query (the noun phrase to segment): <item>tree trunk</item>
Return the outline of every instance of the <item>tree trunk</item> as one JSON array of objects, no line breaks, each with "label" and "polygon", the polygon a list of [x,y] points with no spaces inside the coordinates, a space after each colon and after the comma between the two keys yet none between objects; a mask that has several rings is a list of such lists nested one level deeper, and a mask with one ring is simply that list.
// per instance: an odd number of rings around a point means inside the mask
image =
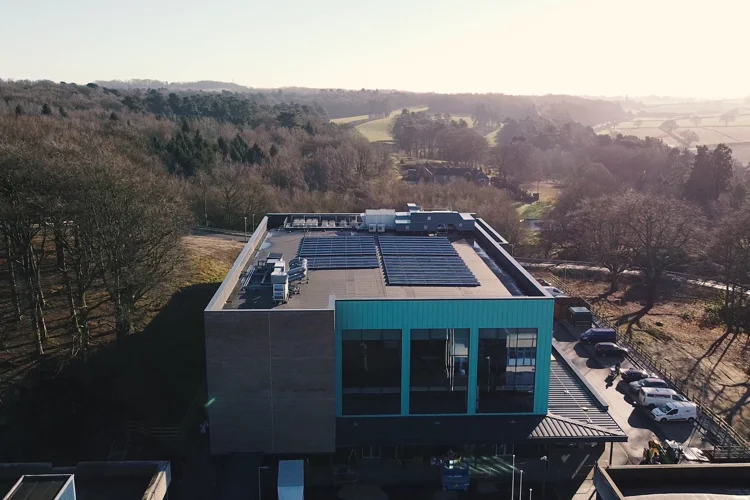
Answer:
[{"label": "tree trunk", "polygon": [[620,273],[616,271],[610,271],[609,276],[609,288],[605,295],[610,295],[616,292],[619,287],[619,283]]},{"label": "tree trunk", "polygon": [[121,339],[133,332],[133,327],[130,308],[126,305],[123,304],[121,299],[119,296],[115,303],[116,327],[116,338]]},{"label": "tree trunk", "polygon": [[22,315],[17,282],[16,278],[15,269],[13,262],[13,253],[12,253],[10,236],[6,233],[5,233],[4,237],[6,249],[6,258],[10,282],[11,288],[11,297],[15,315],[15,320],[19,325],[22,320]]},{"label": "tree trunk", "polygon": [[67,295],[72,330],[74,338],[80,338],[81,331],[79,323],[75,299],[71,282],[66,263],[64,248],[62,242],[62,236],[60,231],[55,231],[55,246],[57,266],[63,280]]},{"label": "tree trunk", "polygon": [[32,250],[30,244],[23,259],[26,272],[30,304],[33,312],[33,318],[35,325],[36,336],[44,343],[47,339],[47,333],[46,322],[44,319],[41,301],[41,297],[39,293],[41,287],[35,282],[38,275],[35,271],[33,255],[29,253]]}]

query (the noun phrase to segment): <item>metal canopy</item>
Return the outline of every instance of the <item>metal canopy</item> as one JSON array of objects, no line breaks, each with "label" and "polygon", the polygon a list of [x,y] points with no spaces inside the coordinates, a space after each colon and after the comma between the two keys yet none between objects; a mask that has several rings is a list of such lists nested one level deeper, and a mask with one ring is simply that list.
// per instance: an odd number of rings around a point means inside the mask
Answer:
[{"label": "metal canopy", "polygon": [[529,441],[576,442],[627,442],[627,437],[622,431],[616,432],[593,425],[568,419],[551,414],[546,415],[480,415],[423,417],[419,416],[364,418],[351,417],[337,418],[336,433],[336,443],[337,447],[352,446],[448,446],[521,443]]}]

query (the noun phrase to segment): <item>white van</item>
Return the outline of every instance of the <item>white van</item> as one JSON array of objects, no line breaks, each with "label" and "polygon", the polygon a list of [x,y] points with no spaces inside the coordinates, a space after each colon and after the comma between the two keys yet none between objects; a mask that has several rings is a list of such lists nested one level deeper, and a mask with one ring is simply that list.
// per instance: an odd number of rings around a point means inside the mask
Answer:
[{"label": "white van", "polygon": [[652,410],[651,415],[653,419],[660,422],[677,421],[687,421],[692,423],[697,417],[697,407],[694,403],[687,401],[674,401]]},{"label": "white van", "polygon": [[688,400],[672,389],[657,387],[642,387],[639,391],[637,397],[637,403],[650,409],[656,408],[671,402],[682,402]]}]

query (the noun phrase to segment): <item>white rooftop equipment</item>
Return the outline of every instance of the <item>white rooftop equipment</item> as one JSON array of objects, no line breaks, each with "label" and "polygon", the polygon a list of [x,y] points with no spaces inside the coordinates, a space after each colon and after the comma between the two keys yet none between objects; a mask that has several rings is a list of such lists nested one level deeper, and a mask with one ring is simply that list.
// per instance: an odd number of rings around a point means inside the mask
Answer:
[{"label": "white rooftop equipment", "polygon": [[279,500],[304,500],[304,460],[283,460],[279,462],[277,487]]}]

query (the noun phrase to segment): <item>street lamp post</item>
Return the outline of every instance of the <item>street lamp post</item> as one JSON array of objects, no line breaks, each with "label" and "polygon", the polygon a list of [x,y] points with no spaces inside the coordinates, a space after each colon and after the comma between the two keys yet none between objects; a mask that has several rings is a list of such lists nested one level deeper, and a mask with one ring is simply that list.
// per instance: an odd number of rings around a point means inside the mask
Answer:
[{"label": "street lamp post", "polygon": [[270,466],[259,466],[258,469],[258,500],[261,500],[262,496],[261,479],[261,470],[268,470]]},{"label": "street lamp post", "polygon": [[519,500],[522,500],[522,496],[523,480],[523,471],[524,470],[520,469],[519,489]]},{"label": "street lamp post", "polygon": [[245,216],[243,217],[244,221],[244,236],[246,240],[247,238],[247,217]]},{"label": "street lamp post", "polygon": [[512,455],[512,484],[511,499],[515,498],[514,497],[515,489],[515,455]]},{"label": "street lamp post", "polygon": [[543,499],[544,498],[546,491],[546,487],[547,473],[549,465],[549,460],[547,456],[540,457],[544,464],[543,478],[541,495]]},{"label": "street lamp post", "polygon": [[255,229],[255,225],[254,218],[255,220],[255,215],[253,212],[252,217],[252,230],[254,234]]}]

